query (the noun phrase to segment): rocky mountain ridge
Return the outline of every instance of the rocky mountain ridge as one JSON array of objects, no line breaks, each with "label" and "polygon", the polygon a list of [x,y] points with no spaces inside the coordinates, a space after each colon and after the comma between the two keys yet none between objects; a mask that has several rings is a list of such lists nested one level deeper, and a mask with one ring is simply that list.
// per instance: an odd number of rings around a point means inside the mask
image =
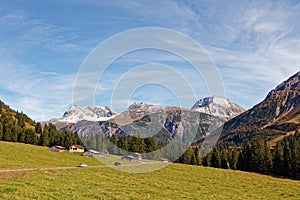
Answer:
[{"label": "rocky mountain ridge", "polygon": [[214,97],[208,97],[201,99],[195,103],[191,109],[195,111],[196,111],[216,116],[226,120],[227,121],[237,116],[246,111],[245,109],[238,105],[225,98],[216,96],[212,96]]},{"label": "rocky mountain ridge", "polygon": [[256,132],[261,132],[266,139],[271,139],[278,136],[287,134],[290,132],[300,128],[300,71],[279,85],[274,89],[270,91],[264,100],[242,114],[231,120],[225,123],[224,126],[221,138],[223,140],[240,142],[246,138],[250,138],[254,136]]}]

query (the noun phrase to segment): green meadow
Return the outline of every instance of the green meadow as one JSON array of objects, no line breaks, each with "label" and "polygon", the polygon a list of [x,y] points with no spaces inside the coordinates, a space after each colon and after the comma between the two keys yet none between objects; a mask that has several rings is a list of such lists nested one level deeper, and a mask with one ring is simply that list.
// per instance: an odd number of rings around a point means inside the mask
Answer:
[{"label": "green meadow", "polygon": [[[159,170],[146,173],[126,173],[121,170],[130,167],[127,163],[122,163],[122,166],[116,167],[107,167],[103,165],[95,158],[84,157],[79,154],[74,154],[66,152],[62,153],[49,152],[48,148],[17,143],[0,142],[0,170],[9,169],[32,168],[45,168],[69,166],[73,167],[82,162],[88,163],[89,167],[85,168],[73,168],[60,170],[46,169],[39,169],[31,171],[5,172],[0,172],[0,199],[73,199],[77,198],[88,199],[300,199],[300,181],[272,177],[253,173],[179,164],[171,164]],[[119,157],[109,157],[113,161],[119,161]],[[150,167],[150,164],[144,167]]]}]

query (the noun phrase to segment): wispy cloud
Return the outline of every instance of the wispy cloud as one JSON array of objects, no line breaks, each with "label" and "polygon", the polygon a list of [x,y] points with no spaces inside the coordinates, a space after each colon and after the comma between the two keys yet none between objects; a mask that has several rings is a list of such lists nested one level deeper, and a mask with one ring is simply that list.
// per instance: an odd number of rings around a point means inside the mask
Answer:
[{"label": "wispy cloud", "polygon": [[[0,37],[0,80],[1,98],[17,109],[23,110],[31,115],[34,119],[43,120],[61,114],[72,102],[72,93],[77,71],[84,58],[95,45],[113,34],[132,28],[154,26],[174,29],[184,33],[200,43],[207,51],[215,63],[223,79],[227,97],[248,108],[262,100],[268,91],[285,79],[299,70],[300,62],[300,3],[292,1],[265,1],[261,2],[245,1],[190,1],[186,0],[176,1],[158,1],[154,3],[149,1],[107,1],[86,0],[70,2],[66,8],[66,2],[57,3],[45,14],[33,5],[4,12],[0,17]],[[97,104],[109,105],[111,94],[116,84],[130,69],[139,65],[150,63],[158,63],[168,65],[183,75],[191,83],[198,99],[206,96],[209,92],[205,84],[205,77],[201,77],[181,58],[165,52],[153,51],[140,51],[125,56],[116,61],[96,85],[97,89],[95,92]],[[177,45],[179,50],[182,44],[169,35],[160,35],[161,42]],[[159,101],[163,104],[169,100],[162,90],[158,90],[160,97]],[[88,81],[80,83],[86,88],[95,88],[95,84],[89,85]],[[168,75],[163,73],[156,78],[164,79]],[[202,58],[198,55],[190,55],[195,60]],[[140,93],[135,93],[134,99],[140,99]],[[186,47],[187,53],[192,51],[192,46]],[[144,97],[151,102],[151,94]],[[152,90],[145,86],[144,92]],[[144,77],[136,72],[136,77]],[[124,103],[129,101],[118,99]],[[58,18],[48,17],[54,15]]]},{"label": "wispy cloud", "polygon": [[[71,28],[65,27],[59,27],[50,23],[43,22],[43,21],[37,18],[32,18],[30,13],[23,10],[17,10],[7,14],[0,17],[0,25],[6,29],[2,29],[1,34],[6,40],[7,38],[10,45],[10,47],[13,43],[16,47],[22,48],[28,49],[37,46],[42,46],[49,49],[62,51],[67,50],[78,50],[78,46],[71,41],[74,40],[78,37],[73,33]],[[16,34],[14,38],[11,37],[10,33]],[[15,30],[23,30],[21,31],[17,31]]]},{"label": "wispy cloud", "polygon": [[[33,119],[40,120],[48,120],[50,116],[55,117],[58,113],[62,114],[63,111],[71,105],[70,99],[72,98],[72,91],[75,75],[72,74],[66,75],[49,72],[44,72],[36,71],[29,67],[18,64],[18,60],[12,63],[0,61],[0,87],[5,93],[1,94],[0,98],[8,103],[15,109],[20,110],[30,115]],[[11,94],[9,95],[3,95],[5,94]]]}]

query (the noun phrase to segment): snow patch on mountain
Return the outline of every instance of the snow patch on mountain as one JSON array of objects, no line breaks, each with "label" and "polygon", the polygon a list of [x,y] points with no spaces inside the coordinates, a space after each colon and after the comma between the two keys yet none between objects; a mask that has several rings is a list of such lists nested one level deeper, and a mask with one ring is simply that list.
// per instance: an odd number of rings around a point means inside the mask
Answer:
[{"label": "snow patch on mountain", "polygon": [[212,97],[208,97],[201,99],[195,103],[191,109],[195,111],[212,115],[228,120],[233,118],[239,115],[245,111],[245,109],[238,105],[232,102],[228,99],[221,97],[216,96]]},{"label": "snow patch on mountain", "polygon": [[61,118],[53,119],[50,120],[51,123],[63,122],[66,123],[76,123],[83,120],[96,122],[97,121],[106,121],[115,117],[115,116],[119,114],[106,106],[86,106],[82,107],[77,105],[73,105],[70,109],[67,110]]}]

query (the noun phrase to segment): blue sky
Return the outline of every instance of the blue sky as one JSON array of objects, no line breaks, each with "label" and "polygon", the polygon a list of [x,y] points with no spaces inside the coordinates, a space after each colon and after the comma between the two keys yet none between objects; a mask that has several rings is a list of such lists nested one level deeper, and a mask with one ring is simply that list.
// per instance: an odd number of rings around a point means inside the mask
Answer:
[{"label": "blue sky", "polygon": [[[33,1],[1,0],[0,8],[0,98],[16,110],[21,110],[37,121],[61,116],[67,108],[71,106],[74,83],[77,73],[83,61],[98,44],[115,34],[134,28],[151,27],[161,27],[175,30],[187,35],[202,45],[216,65],[223,80],[226,97],[246,108],[250,108],[263,99],[271,89],[295,73],[300,70],[300,4],[296,1],[229,1],[163,1],[101,1],[95,0],[61,1]],[[104,78],[100,80],[95,95],[95,105],[111,105],[111,97],[115,84],[122,75],[135,66],[147,63],[158,63],[168,65],[181,72],[191,84],[198,99],[210,95],[206,88],[203,80],[190,71],[190,66],[166,52],[151,50],[144,50],[124,56],[113,63]],[[133,94],[129,102],[123,102],[126,106],[133,101],[140,101],[168,105],[178,105],[175,96],[166,89],[154,84],[142,87]]]}]

